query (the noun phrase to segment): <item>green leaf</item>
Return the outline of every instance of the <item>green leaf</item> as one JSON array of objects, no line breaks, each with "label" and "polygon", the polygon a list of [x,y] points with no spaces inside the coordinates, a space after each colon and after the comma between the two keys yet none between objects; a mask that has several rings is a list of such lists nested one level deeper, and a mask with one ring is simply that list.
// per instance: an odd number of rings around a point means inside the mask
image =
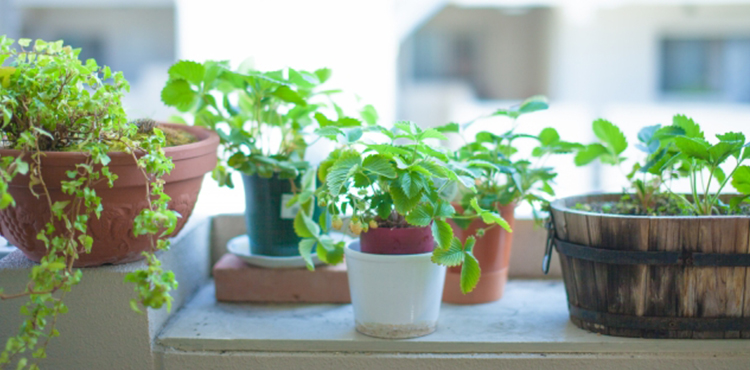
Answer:
[{"label": "green leaf", "polygon": [[446,136],[437,130],[431,128],[424,131],[418,135],[418,140],[431,139],[448,140]]},{"label": "green leaf", "polygon": [[65,208],[69,203],[70,205],[70,201],[56,201],[52,206],[52,212],[54,216],[60,217],[63,213]]},{"label": "green leaf", "polygon": [[443,220],[439,219],[435,219],[431,225],[432,233],[436,243],[440,248],[445,249],[449,248],[454,237],[453,230],[449,223]]},{"label": "green leaf", "polygon": [[318,78],[318,79],[321,84],[326,82],[330,77],[332,73],[331,69],[327,68],[319,68],[321,69],[317,69],[314,73]]},{"label": "green leaf", "polygon": [[405,218],[410,225],[423,227],[424,226],[428,226],[432,220],[433,215],[433,209],[431,205],[427,203],[422,203],[412,210]]},{"label": "green leaf", "polygon": [[539,95],[535,96],[529,98],[522,102],[518,109],[519,112],[524,114],[542,110],[546,110],[549,107],[547,98],[543,96]]},{"label": "green leaf", "polygon": [[0,198],[0,209],[4,209],[11,205],[15,206],[16,203],[15,203],[14,199],[9,193],[5,192],[6,193],[2,193],[2,195]]},{"label": "green leaf", "polygon": [[679,136],[675,138],[675,144],[681,152],[689,157],[703,160],[708,161],[710,158],[709,151],[709,147],[707,143],[688,137]]},{"label": "green leaf", "polygon": [[362,163],[362,167],[366,170],[376,174],[384,177],[393,179],[397,177],[396,171],[394,166],[389,159],[382,155],[377,154],[375,155],[371,155],[366,157]]},{"label": "green leaf", "polygon": [[305,238],[300,240],[298,247],[301,256],[302,256],[306,263],[308,270],[313,271],[315,268],[314,264],[312,260],[312,250],[315,246],[317,244],[317,240],[313,238]]},{"label": "green leaf", "polygon": [[701,131],[700,126],[691,119],[683,115],[675,115],[673,118],[673,125],[678,127],[684,130],[684,135],[690,138],[696,139],[705,140],[704,133]]},{"label": "green leaf", "polygon": [[411,198],[407,196],[401,188],[395,186],[390,188],[390,193],[394,203],[396,210],[401,214],[407,214],[415,208],[419,203],[421,199],[421,196]]},{"label": "green leaf", "polygon": [[361,158],[359,153],[355,151],[344,151],[329,170],[326,179],[326,183],[332,196],[338,196],[344,184],[350,176],[351,177],[361,163]]},{"label": "green leaf", "polygon": [[203,81],[205,73],[205,68],[202,64],[188,60],[181,60],[170,67],[168,71],[170,78],[179,79],[183,79],[195,85],[199,85]]},{"label": "green leaf", "polygon": [[574,163],[578,166],[583,166],[592,162],[601,156],[608,153],[608,150],[601,144],[596,143],[588,145],[581,150],[578,151],[574,159]]},{"label": "green leaf", "polygon": [[168,82],[161,92],[161,100],[168,106],[176,107],[179,111],[186,111],[190,109],[196,100],[197,95],[191,88],[188,82],[184,80],[173,80]]},{"label": "green leaf", "polygon": [[482,220],[487,224],[497,224],[508,232],[513,232],[510,226],[498,213],[487,211],[481,213]]},{"label": "green leaf", "polygon": [[295,232],[299,237],[304,238],[313,238],[318,236],[312,232],[315,230],[310,230],[307,224],[304,219],[304,212],[300,211],[296,215],[294,219],[293,226]]},{"label": "green leaf", "polygon": [[478,262],[474,256],[471,252],[463,252],[463,265],[461,271],[460,283],[462,292],[465,294],[471,292],[476,286],[480,278],[481,274],[481,270]]},{"label": "green leaf", "polygon": [[741,193],[746,195],[750,195],[750,166],[739,166],[732,177],[732,186]]},{"label": "green leaf", "polygon": [[540,132],[539,137],[540,143],[544,146],[549,146],[559,141],[560,141],[560,137],[557,131],[553,128],[549,127],[544,129]]},{"label": "green leaf", "polygon": [[299,94],[299,93],[293,90],[287,86],[282,85],[277,88],[271,95],[272,95],[286,102],[292,103],[301,106],[307,105],[307,103]]},{"label": "green leaf", "polygon": [[435,127],[434,129],[439,132],[444,133],[459,133],[460,129],[460,125],[458,123],[452,122],[453,123],[449,123],[442,126]]},{"label": "green leaf", "polygon": [[606,144],[609,149],[613,151],[615,155],[620,155],[628,146],[626,138],[620,129],[609,121],[603,119],[599,119],[593,122],[593,130],[595,134],[600,140]]},{"label": "green leaf", "polygon": [[464,252],[460,242],[457,238],[453,238],[450,242],[449,248],[435,248],[432,255],[431,260],[435,263],[441,265],[450,267],[459,266],[463,262],[464,256]]},{"label": "green leaf", "polygon": [[324,248],[317,248],[317,254],[320,260],[325,263],[334,265],[342,262],[344,257],[343,243],[341,242],[336,244],[336,247],[331,250]]},{"label": "green leaf", "polygon": [[360,114],[364,121],[368,123],[370,125],[376,125],[379,117],[377,112],[373,106],[371,105],[365,105],[360,112]]}]

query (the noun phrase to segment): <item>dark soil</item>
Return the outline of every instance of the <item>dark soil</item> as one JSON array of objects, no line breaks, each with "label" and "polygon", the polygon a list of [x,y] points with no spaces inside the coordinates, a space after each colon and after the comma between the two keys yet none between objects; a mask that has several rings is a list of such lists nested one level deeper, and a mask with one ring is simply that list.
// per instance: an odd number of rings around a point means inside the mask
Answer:
[{"label": "dark soil", "polygon": [[378,216],[375,217],[375,221],[377,222],[379,228],[404,228],[415,227],[408,224],[403,216],[399,214],[394,210],[391,214],[387,219],[383,219]]},{"label": "dark soil", "polygon": [[[616,202],[612,201],[583,204],[576,204],[573,209],[596,213],[609,214],[643,216],[696,216],[697,214],[684,204],[684,202],[673,196],[665,195],[657,196],[650,206],[646,207],[639,203],[636,199],[625,193],[620,200]],[[750,216],[750,203],[744,203],[740,205],[738,210],[731,211],[728,205],[720,202],[720,206],[714,207],[713,215],[735,215]]]}]

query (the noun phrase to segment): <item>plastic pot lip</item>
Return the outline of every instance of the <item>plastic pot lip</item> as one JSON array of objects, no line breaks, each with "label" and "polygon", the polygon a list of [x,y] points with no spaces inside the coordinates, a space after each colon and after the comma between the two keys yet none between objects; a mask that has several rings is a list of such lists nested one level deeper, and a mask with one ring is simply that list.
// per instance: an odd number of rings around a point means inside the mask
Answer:
[{"label": "plastic pot lip", "polygon": [[[625,193],[586,193],[586,194],[567,197],[563,198],[559,198],[550,203],[551,210],[557,211],[563,213],[575,214],[585,216],[594,216],[603,218],[630,219],[644,219],[667,220],[684,220],[707,219],[750,219],[750,216],[744,215],[711,215],[689,216],[654,216],[628,215],[600,213],[574,209],[565,205],[566,200],[585,196],[601,198],[604,201],[618,198]],[[725,193],[722,195],[740,195],[733,193]]]},{"label": "plastic pot lip", "polygon": [[390,262],[421,262],[428,261],[432,263],[431,258],[434,253],[430,252],[417,254],[379,254],[365,253],[360,251],[360,240],[355,240],[347,245],[344,252],[347,259],[352,259],[369,262],[381,262],[385,263]]}]

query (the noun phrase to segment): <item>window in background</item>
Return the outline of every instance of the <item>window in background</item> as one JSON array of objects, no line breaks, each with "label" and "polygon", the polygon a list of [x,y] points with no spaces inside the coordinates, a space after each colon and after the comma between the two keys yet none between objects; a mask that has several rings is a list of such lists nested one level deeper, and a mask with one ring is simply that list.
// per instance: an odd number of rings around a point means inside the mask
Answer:
[{"label": "window in background", "polygon": [[669,97],[691,97],[732,102],[750,102],[750,39],[730,39],[664,39],[661,44],[661,91]]},{"label": "window in background", "polygon": [[478,36],[470,33],[426,32],[415,34],[414,51],[414,79],[422,80],[465,79],[471,81],[475,73],[477,57],[475,53]]}]

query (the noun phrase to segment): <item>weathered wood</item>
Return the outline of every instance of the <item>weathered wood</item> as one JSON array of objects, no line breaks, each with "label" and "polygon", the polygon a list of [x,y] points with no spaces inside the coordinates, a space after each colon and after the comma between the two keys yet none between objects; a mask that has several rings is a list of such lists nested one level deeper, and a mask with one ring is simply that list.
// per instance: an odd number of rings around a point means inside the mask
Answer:
[{"label": "weathered wood", "polygon": [[[668,265],[627,265],[598,263],[565,256],[560,256],[570,305],[597,312],[638,317],[693,317],[716,318],[750,317],[750,269],[743,267],[703,267]],[[750,217],[652,217],[605,215],[574,210],[576,204],[618,200],[620,195],[570,197],[553,203],[552,210],[555,217],[558,238],[573,243],[604,249],[631,251],[650,251],[719,253],[723,254],[750,253]],[[572,321],[581,328],[600,333],[623,336],[666,338],[750,338],[750,331],[718,331],[638,330],[626,328],[605,327],[599,323],[573,317]]]},{"label": "weathered wood", "polygon": [[[566,292],[569,304],[578,305],[575,277],[575,272],[572,265],[572,258],[563,255],[559,255]],[[560,239],[567,240],[567,226],[566,226],[564,213],[553,209],[552,213],[556,235]]]},{"label": "weathered wood", "polygon": [[[742,315],[742,304],[731,297],[737,295],[734,291],[740,292],[745,290],[733,287],[734,267],[702,267],[697,269],[696,282],[696,293],[699,317],[717,317]],[[705,253],[735,253],[738,245],[737,230],[739,219],[735,218],[702,218],[700,225],[700,241],[701,251]],[[694,332],[694,338],[709,339],[724,338],[727,333],[723,332]],[[739,337],[739,333],[731,333],[730,337]]]},{"label": "weathered wood", "polygon": [[[677,316],[679,292],[678,286],[682,270],[679,266],[655,266],[648,266],[649,271],[647,285],[647,295],[645,316],[670,317]],[[648,247],[648,251],[682,251],[679,242],[680,228],[678,219],[657,219],[650,219]],[[690,333],[680,335],[675,331],[654,331],[643,334],[647,337],[662,338],[674,338],[687,337]]]},{"label": "weathered wood", "polygon": [[[608,311],[608,300],[607,296],[608,288],[608,264],[594,262],[592,264],[594,271],[595,281],[593,282],[595,285],[595,292],[598,304],[597,309],[599,311]],[[587,217],[590,240],[592,246],[601,246],[601,226],[602,216],[590,215]],[[600,332],[607,334],[613,329],[602,327]]]},{"label": "weathered wood", "polygon": [[[585,309],[594,310],[598,310],[601,306],[596,289],[596,280],[594,264],[595,263],[578,259],[572,259],[572,263],[576,285],[577,299],[578,306]],[[591,245],[588,228],[587,216],[571,213],[566,213],[565,216],[568,234],[568,241],[575,243],[586,245]],[[587,322],[583,322],[583,328],[592,331],[605,333],[602,326]]]},{"label": "weathered wood", "polygon": [[[608,312],[616,314],[624,314],[636,316],[643,316],[646,310],[648,268],[643,265],[610,265],[607,269],[607,290]],[[648,251],[649,223],[648,218],[635,218],[603,217],[599,231],[601,236],[601,247],[605,249]],[[642,332],[638,330],[610,328],[610,334],[624,336],[642,336]]]},{"label": "weathered wood", "polygon": [[[687,266],[679,268],[683,272],[678,279],[678,302],[677,313],[679,317],[698,317],[698,309],[697,286],[698,272],[699,268]],[[680,227],[679,244],[684,252],[696,252],[700,251],[700,228],[701,220],[698,218],[689,218],[685,219],[680,219]],[[681,338],[692,338],[694,334],[690,331],[683,331],[676,334]]]}]

